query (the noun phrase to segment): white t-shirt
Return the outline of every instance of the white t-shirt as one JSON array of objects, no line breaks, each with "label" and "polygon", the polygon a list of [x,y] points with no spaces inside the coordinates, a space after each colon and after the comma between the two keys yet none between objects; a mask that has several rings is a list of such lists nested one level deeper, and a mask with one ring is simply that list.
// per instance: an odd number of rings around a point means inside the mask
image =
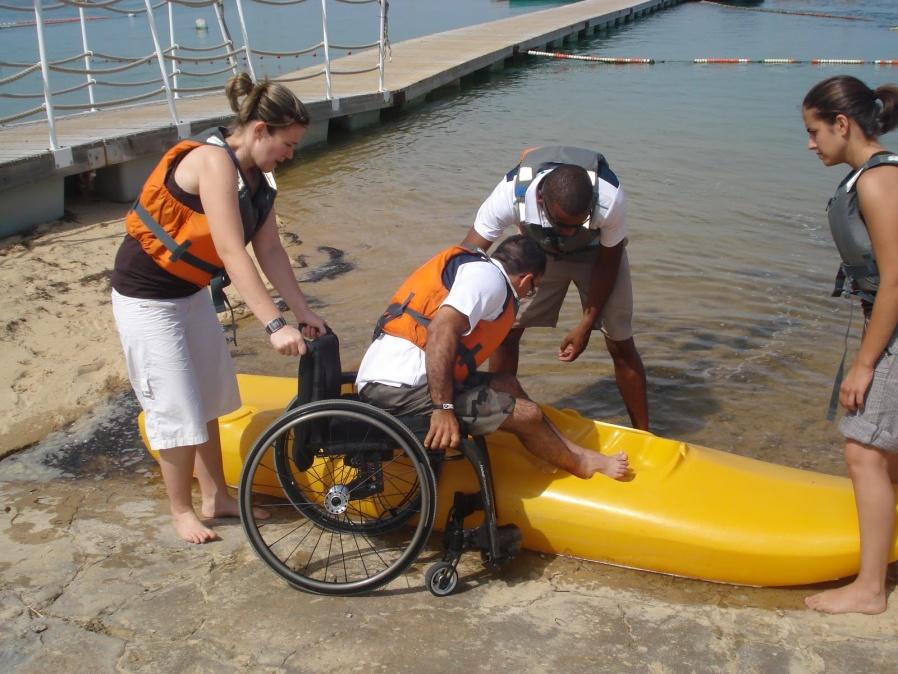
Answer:
[{"label": "white t-shirt", "polygon": [[[449,293],[440,306],[449,305],[468,317],[470,329],[464,334],[469,334],[481,320],[494,320],[500,316],[504,308],[509,286],[506,273],[499,260],[473,261],[460,265]],[[372,342],[365,354],[359,367],[356,382],[359,391],[369,382],[376,382],[393,386],[419,386],[426,382],[425,352],[411,341],[388,334],[383,334]]]},{"label": "white t-shirt", "polygon": [[[589,224],[589,229],[600,229],[599,241],[593,244],[608,247],[616,246],[627,237],[626,212],[624,193],[616,176],[611,170],[605,167],[599,175],[598,205]],[[511,225],[520,226],[521,220],[518,207],[515,201],[514,189],[516,171],[508,174],[496,187],[479,209],[474,222],[474,231],[489,241],[494,241],[500,237],[505,229]],[[524,200],[526,222],[538,223],[545,228],[551,228],[537,204],[537,187],[540,181],[553,170],[549,169],[538,174],[528,187]]]}]

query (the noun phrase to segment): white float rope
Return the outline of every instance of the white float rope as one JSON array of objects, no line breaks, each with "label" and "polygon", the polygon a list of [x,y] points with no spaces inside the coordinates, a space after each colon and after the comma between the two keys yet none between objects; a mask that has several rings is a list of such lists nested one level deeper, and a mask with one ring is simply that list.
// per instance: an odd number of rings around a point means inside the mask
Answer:
[{"label": "white float rope", "polygon": [[898,66],[898,59],[878,59],[874,60],[854,59],[840,59],[818,58],[811,59],[775,58],[758,59],[738,58],[697,58],[690,60],[642,58],[626,57],[610,57],[591,55],[582,55],[534,50],[527,50],[527,55],[594,62],[605,64],[645,64],[668,63],[719,64],[810,64],[815,65],[830,64],[877,65]]}]

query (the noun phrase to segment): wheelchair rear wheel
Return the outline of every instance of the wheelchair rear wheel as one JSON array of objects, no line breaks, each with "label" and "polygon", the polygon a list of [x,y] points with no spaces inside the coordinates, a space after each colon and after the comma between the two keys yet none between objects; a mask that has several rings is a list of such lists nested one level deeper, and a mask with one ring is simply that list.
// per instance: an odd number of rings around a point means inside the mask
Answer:
[{"label": "wheelchair rear wheel", "polygon": [[[424,450],[413,434],[398,420],[379,409],[358,401],[334,399],[308,403],[282,414],[257,440],[245,462],[238,496],[242,525],[255,552],[277,573],[295,587],[322,594],[345,595],[374,590],[392,581],[414,562],[432,530],[435,508],[436,481]],[[293,444],[296,437],[303,438],[301,452],[294,451]],[[268,519],[255,516],[258,511],[271,515]]]}]

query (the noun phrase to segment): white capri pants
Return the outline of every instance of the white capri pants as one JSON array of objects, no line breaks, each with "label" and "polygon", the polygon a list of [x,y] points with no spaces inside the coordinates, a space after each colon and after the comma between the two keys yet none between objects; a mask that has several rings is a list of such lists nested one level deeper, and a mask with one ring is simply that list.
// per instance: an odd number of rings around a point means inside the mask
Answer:
[{"label": "white capri pants", "polygon": [[201,444],[208,440],[207,423],[238,408],[241,403],[234,370],[224,334],[216,315],[208,290],[204,289],[188,297],[168,300],[151,300],[127,297],[112,290],[112,307],[124,352],[131,384],[138,400],[145,412],[146,432],[151,447],[155,450]]}]

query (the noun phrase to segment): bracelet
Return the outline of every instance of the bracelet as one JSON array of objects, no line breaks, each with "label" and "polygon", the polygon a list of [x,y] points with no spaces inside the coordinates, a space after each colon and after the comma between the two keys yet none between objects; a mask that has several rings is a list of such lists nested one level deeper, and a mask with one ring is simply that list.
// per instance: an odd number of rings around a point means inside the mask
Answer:
[{"label": "bracelet", "polygon": [[432,403],[432,410],[454,410],[455,408],[454,403],[445,402],[443,403]]}]

